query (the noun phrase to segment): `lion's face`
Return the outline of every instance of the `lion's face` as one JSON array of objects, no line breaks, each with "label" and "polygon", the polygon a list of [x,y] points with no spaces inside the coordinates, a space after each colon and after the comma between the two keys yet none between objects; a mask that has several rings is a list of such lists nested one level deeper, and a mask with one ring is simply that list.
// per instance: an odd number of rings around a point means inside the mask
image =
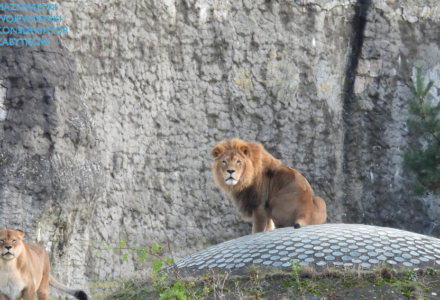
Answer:
[{"label": "lion's face", "polygon": [[235,191],[240,190],[250,184],[252,180],[252,163],[249,159],[250,153],[250,149],[246,143],[237,139],[234,139],[232,144],[226,141],[220,143],[212,150],[212,154],[215,160],[213,166],[214,178],[218,186],[230,191],[234,190]]},{"label": "lion's face", "polygon": [[231,186],[236,185],[239,181],[242,176],[243,172],[245,168],[246,161],[244,157],[234,150],[227,151],[221,156],[216,159],[216,171],[220,177],[222,177],[224,181],[224,184]]},{"label": "lion's face", "polygon": [[1,259],[8,260],[13,259],[21,254],[23,247],[22,239],[24,236],[24,232],[20,230],[2,229],[4,230],[0,230],[0,243],[1,255]]}]

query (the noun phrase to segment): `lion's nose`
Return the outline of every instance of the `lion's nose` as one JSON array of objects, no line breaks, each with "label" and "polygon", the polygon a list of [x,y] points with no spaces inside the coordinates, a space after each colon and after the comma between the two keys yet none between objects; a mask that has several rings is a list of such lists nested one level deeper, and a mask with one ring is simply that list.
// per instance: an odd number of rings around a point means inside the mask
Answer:
[{"label": "lion's nose", "polygon": [[227,172],[231,175],[236,171],[234,170],[227,170]]},{"label": "lion's nose", "polygon": [[12,246],[6,246],[4,247],[8,250],[12,249]]}]

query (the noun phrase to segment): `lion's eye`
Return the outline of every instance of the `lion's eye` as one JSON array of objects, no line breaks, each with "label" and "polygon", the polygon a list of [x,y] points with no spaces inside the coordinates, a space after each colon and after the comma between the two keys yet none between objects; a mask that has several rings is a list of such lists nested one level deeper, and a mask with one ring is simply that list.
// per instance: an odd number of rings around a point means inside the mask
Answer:
[{"label": "lion's eye", "polygon": [[221,162],[225,165],[226,165],[226,161],[224,160]]},{"label": "lion's eye", "polygon": [[4,243],[4,240],[0,240],[0,243]]},{"label": "lion's eye", "polygon": [[14,243],[16,243],[16,240],[11,241]]},{"label": "lion's eye", "polygon": [[241,161],[239,159],[237,162],[237,165],[240,165],[241,163]]}]

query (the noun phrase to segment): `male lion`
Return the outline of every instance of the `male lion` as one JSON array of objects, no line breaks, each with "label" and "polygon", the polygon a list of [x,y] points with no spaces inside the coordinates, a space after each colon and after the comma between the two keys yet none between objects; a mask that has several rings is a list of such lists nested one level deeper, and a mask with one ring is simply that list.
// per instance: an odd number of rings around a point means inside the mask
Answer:
[{"label": "male lion", "polygon": [[89,296],[84,292],[80,290],[75,290],[65,286],[55,280],[50,274],[50,267],[49,256],[46,250],[40,245],[28,243],[22,240],[25,234],[20,230],[4,229],[0,231],[0,247],[1,251],[0,268],[0,299],[17,300],[33,300],[36,292],[39,300],[47,300],[49,296],[49,284],[54,287],[63,291],[75,297],[80,300],[90,300]]},{"label": "male lion", "polygon": [[214,179],[217,185],[233,199],[243,218],[252,220],[252,233],[271,230],[275,227],[280,227],[294,226],[296,229],[303,225],[322,224],[327,220],[326,205],[323,199],[314,195],[313,191],[306,179],[296,170],[281,164],[281,162],[270,155],[259,142],[246,142],[239,139],[233,139],[226,141],[222,141],[212,150],[212,154],[215,159],[213,165]]}]

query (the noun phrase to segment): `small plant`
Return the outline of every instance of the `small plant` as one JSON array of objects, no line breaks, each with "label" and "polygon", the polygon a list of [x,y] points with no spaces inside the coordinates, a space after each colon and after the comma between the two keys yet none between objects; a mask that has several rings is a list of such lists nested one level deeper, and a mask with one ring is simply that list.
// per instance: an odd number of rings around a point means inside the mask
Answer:
[{"label": "small plant", "polygon": [[380,278],[383,278],[384,280],[389,282],[390,281],[394,279],[396,271],[387,267],[383,267],[379,270],[379,274]]},{"label": "small plant", "polygon": [[[179,275],[175,269],[170,270],[174,270],[175,280],[174,285],[170,286],[167,281],[168,273],[160,271],[164,265],[173,268],[174,266],[174,260],[170,258],[163,259],[159,254],[163,249],[163,246],[156,244],[151,247],[130,247],[125,239],[118,243],[118,245],[113,247],[105,245],[105,241],[101,243],[101,247],[96,247],[93,243],[91,246],[97,249],[96,256],[98,255],[100,250],[105,250],[107,251],[112,250],[115,254],[122,253],[122,262],[125,262],[128,258],[129,254],[135,252],[140,262],[145,262],[148,256],[154,257],[152,264],[153,273],[151,274],[154,279],[152,286],[156,289],[157,292],[161,292],[159,300],[170,299],[186,300],[189,299],[203,299],[196,296],[196,292],[191,292],[189,288],[194,286],[194,282],[186,284],[184,280]],[[205,288],[202,292],[206,292]]]},{"label": "small plant", "polygon": [[186,289],[185,284],[180,281],[176,281],[173,287],[171,288],[167,288],[160,296],[159,300],[176,298],[180,300],[187,300]]},{"label": "small plant", "polygon": [[[301,280],[301,277],[303,269],[299,264],[299,263],[293,260],[291,260],[292,269],[291,274],[293,276],[299,292],[302,294],[308,289],[310,282],[306,280]],[[286,286],[286,285],[284,282],[283,284]]]},{"label": "small plant", "polygon": [[408,100],[409,111],[414,117],[408,120],[408,126],[413,132],[419,136],[421,142],[419,147],[404,154],[404,165],[416,174],[416,193],[421,194],[431,191],[437,193],[440,189],[440,119],[439,115],[440,111],[440,102],[436,104],[426,98],[434,83],[431,79],[425,87],[424,82],[424,76],[421,68],[417,68],[416,84],[408,84],[412,95]]},{"label": "small plant", "polygon": [[259,298],[260,300],[260,296],[262,293],[263,289],[259,286],[254,286],[253,288],[252,286],[250,293],[251,291],[251,293],[254,297],[254,298],[258,300]]},{"label": "small plant", "polygon": [[429,275],[435,275],[436,274],[436,270],[432,268],[427,268],[426,270],[426,274]]},{"label": "small plant", "polygon": [[302,268],[299,264],[299,263],[293,260],[291,260],[292,269],[291,274],[293,275],[295,280],[298,285],[300,284],[300,273],[302,269]]},{"label": "small plant", "polygon": [[418,276],[417,275],[413,269],[410,269],[405,272],[406,278],[407,280],[412,281],[416,281],[418,280]]}]

